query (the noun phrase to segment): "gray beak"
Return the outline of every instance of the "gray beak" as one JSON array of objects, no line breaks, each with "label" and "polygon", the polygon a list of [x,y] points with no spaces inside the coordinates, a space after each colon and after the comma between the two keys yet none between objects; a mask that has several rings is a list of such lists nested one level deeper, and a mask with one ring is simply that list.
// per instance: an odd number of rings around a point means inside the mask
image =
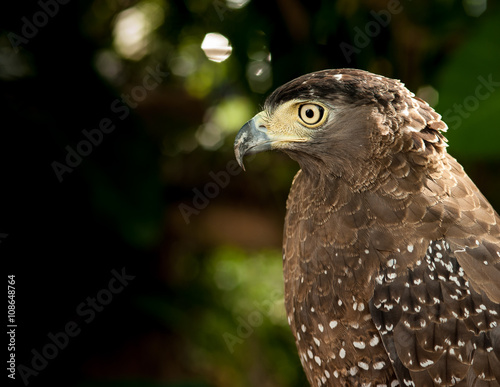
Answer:
[{"label": "gray beak", "polygon": [[236,160],[243,170],[245,170],[243,162],[244,156],[264,151],[271,150],[272,139],[268,136],[266,127],[262,116],[263,112],[261,112],[248,121],[239,131],[235,139],[234,148]]}]

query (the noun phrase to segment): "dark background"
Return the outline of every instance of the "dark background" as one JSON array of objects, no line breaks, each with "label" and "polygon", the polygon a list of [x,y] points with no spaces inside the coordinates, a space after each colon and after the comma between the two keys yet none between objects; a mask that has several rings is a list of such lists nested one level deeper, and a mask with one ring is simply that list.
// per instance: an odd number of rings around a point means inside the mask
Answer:
[{"label": "dark background", "polygon": [[[450,152],[456,157],[494,206],[500,209],[500,8],[498,2],[482,0],[398,1],[202,0],[179,1],[147,0],[9,2],[0,13],[0,152],[2,160],[0,255],[16,282],[16,364],[31,368],[36,352],[53,356],[28,378],[29,386],[304,386],[305,381],[283,310],[281,266],[281,238],[286,196],[297,165],[278,153],[261,154],[247,162],[247,173],[234,168],[232,145],[238,128],[258,111],[266,96],[277,86],[303,73],[327,68],[356,67],[403,80],[410,89],[433,105],[449,124]],[[230,57],[219,63],[210,61],[200,47],[206,33],[224,34],[233,48]],[[62,342],[63,348],[51,353],[50,335],[63,331],[68,324],[79,327],[78,333]],[[115,295],[108,292],[113,270],[134,277]],[[89,154],[69,159],[74,167],[57,177],[53,162],[65,164],[70,148]],[[96,135],[101,121],[115,126],[112,132]],[[85,131],[94,133],[96,145],[85,148]],[[100,299],[107,305],[97,304],[92,315],[88,297]],[[18,372],[14,385],[24,385]]]}]

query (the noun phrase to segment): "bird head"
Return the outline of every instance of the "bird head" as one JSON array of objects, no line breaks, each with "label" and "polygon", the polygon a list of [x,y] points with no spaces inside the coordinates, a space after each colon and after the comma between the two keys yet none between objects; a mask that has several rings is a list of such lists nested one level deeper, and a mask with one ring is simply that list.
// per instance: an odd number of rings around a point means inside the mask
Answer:
[{"label": "bird head", "polygon": [[316,174],[328,174],[337,177],[355,178],[361,171],[378,167],[382,168],[389,154],[399,151],[406,146],[411,147],[413,135],[426,127],[427,122],[441,118],[426,103],[414,97],[401,82],[357,69],[337,69],[316,72],[304,75],[289,82],[278,88],[267,98],[263,110],[246,123],[240,130],[235,139],[235,155],[241,167],[245,155],[271,150],[281,150],[299,163],[303,170]]}]

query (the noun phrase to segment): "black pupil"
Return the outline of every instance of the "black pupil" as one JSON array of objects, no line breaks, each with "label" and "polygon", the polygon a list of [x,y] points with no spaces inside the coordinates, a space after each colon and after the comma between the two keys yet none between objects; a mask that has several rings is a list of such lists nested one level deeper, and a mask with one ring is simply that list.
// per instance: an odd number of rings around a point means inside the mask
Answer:
[{"label": "black pupil", "polygon": [[314,116],[314,111],[311,109],[307,109],[305,113],[308,118],[313,118]]}]

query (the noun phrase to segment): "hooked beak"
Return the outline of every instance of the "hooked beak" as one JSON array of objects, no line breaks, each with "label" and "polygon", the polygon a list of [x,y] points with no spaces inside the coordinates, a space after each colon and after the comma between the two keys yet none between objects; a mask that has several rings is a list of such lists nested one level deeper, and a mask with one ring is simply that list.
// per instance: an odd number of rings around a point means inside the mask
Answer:
[{"label": "hooked beak", "polygon": [[238,133],[235,139],[234,148],[236,160],[243,170],[245,170],[243,162],[244,156],[264,151],[271,150],[271,145],[274,140],[269,137],[263,116],[264,112],[261,112],[256,115],[243,126]]}]

